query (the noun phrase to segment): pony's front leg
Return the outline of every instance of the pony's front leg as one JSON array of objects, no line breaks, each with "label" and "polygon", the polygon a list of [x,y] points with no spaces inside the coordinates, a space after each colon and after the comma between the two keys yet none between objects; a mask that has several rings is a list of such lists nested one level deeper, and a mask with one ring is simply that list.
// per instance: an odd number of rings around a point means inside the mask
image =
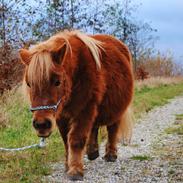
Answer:
[{"label": "pony's front leg", "polygon": [[69,125],[69,119],[67,118],[59,118],[61,119],[57,119],[57,125],[59,129],[59,131],[62,137],[64,143],[65,149],[65,159],[66,157],[65,162],[65,168],[67,172],[68,168],[68,142],[67,144],[68,139]]},{"label": "pony's front leg", "polygon": [[77,118],[78,119],[74,119],[71,125],[71,129],[69,133],[68,140],[68,164],[69,168],[68,173],[67,171],[70,180],[83,180],[83,158],[85,146],[87,142],[87,140],[90,134],[96,114],[96,107],[94,106],[90,106],[89,108],[84,110]]}]

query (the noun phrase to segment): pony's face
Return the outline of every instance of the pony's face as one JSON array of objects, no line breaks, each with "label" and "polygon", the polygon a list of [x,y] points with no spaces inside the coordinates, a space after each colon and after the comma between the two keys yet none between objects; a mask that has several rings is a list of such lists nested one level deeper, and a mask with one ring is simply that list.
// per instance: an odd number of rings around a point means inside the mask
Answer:
[{"label": "pony's face", "polygon": [[[60,64],[55,62],[56,56],[51,54],[48,52],[41,52],[34,55],[30,55],[29,51],[25,50],[21,50],[20,53],[21,59],[26,65],[24,80],[30,100],[30,104],[32,109],[33,117],[33,126],[36,131],[38,136],[43,137],[47,137],[51,134],[53,130],[56,125],[56,119],[61,112],[67,95],[69,81],[64,69]],[[49,107],[51,106],[58,106],[54,109]],[[59,55],[59,59],[60,57],[62,55]],[[27,61],[28,59],[29,57],[29,61]]]},{"label": "pony's face", "polygon": [[[54,105],[56,106],[61,99],[61,101],[58,106],[58,108],[52,109],[53,108],[48,109],[34,110],[32,111],[33,115],[33,126],[37,132],[38,136],[47,137],[50,135],[54,128],[56,124],[56,118],[58,114],[58,111],[61,112],[64,99],[65,95],[65,89],[64,87],[65,81],[64,73],[58,74],[52,71],[50,73],[50,78],[44,82],[41,86],[42,87],[34,85],[29,81],[29,77],[26,77],[25,82],[29,97],[30,98],[31,108],[34,109],[38,107],[45,107],[45,106],[49,107]],[[28,73],[25,74],[28,75]]]}]

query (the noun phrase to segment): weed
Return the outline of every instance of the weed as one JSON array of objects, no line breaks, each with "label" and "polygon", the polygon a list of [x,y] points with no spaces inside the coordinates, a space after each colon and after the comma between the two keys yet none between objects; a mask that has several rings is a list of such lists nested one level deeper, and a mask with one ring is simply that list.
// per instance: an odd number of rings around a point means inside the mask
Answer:
[{"label": "weed", "polygon": [[152,157],[145,155],[137,155],[130,158],[133,160],[137,160],[141,161],[152,160]]},{"label": "weed", "polygon": [[176,116],[176,120],[183,120],[183,114],[179,114],[177,115]]},{"label": "weed", "polygon": [[165,130],[166,133],[168,134],[172,134],[183,135],[183,124],[179,125],[175,125],[166,129]]},{"label": "weed", "polygon": [[168,134],[172,134],[183,135],[183,114],[178,114],[180,115],[176,115],[176,120],[173,126],[170,127],[165,129],[165,132]]}]

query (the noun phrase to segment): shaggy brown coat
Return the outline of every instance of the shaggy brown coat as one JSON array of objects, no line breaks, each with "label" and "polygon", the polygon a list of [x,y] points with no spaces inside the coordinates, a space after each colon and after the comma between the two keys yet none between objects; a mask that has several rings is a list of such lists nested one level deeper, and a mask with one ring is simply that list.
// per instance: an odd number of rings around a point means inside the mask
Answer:
[{"label": "shaggy brown coat", "polygon": [[[55,104],[61,98],[62,100],[56,112],[52,110],[33,111],[34,126],[37,123],[36,129],[39,136],[49,136],[56,122],[64,142],[66,151],[66,169],[71,180],[80,180],[83,176],[83,156],[84,150],[87,144],[87,151],[88,157],[91,161],[99,156],[97,138],[99,126],[103,125],[107,126],[108,136],[108,142],[106,146],[105,160],[110,161],[114,161],[117,157],[117,150],[116,146],[118,138],[122,135],[123,139],[130,140],[131,134],[131,129],[132,125],[130,121],[131,115],[129,111],[133,95],[133,81],[132,62],[130,53],[128,49],[123,43],[111,36],[103,35],[88,36],[78,31],[73,31],[69,32],[62,32],[50,38],[50,39],[35,46],[28,51],[24,49],[20,50],[20,55],[23,62],[26,66],[25,75],[24,79],[27,84],[27,90],[30,97],[31,105],[34,107],[42,105],[46,105]],[[51,127],[47,129],[45,123],[51,121]]]}]

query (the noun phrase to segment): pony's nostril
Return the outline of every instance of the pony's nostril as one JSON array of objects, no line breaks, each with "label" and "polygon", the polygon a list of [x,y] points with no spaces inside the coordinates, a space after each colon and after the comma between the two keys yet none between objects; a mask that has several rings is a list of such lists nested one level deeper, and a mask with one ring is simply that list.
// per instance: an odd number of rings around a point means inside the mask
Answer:
[{"label": "pony's nostril", "polygon": [[50,129],[52,125],[50,120],[47,119],[45,122],[45,128],[49,129],[49,127]]},{"label": "pony's nostril", "polygon": [[47,119],[43,122],[39,122],[34,120],[33,123],[33,125],[36,130],[40,130],[49,129],[51,128],[52,124],[50,120]]},{"label": "pony's nostril", "polygon": [[34,120],[33,123],[33,125],[35,129],[39,129],[39,123],[38,122]]}]

